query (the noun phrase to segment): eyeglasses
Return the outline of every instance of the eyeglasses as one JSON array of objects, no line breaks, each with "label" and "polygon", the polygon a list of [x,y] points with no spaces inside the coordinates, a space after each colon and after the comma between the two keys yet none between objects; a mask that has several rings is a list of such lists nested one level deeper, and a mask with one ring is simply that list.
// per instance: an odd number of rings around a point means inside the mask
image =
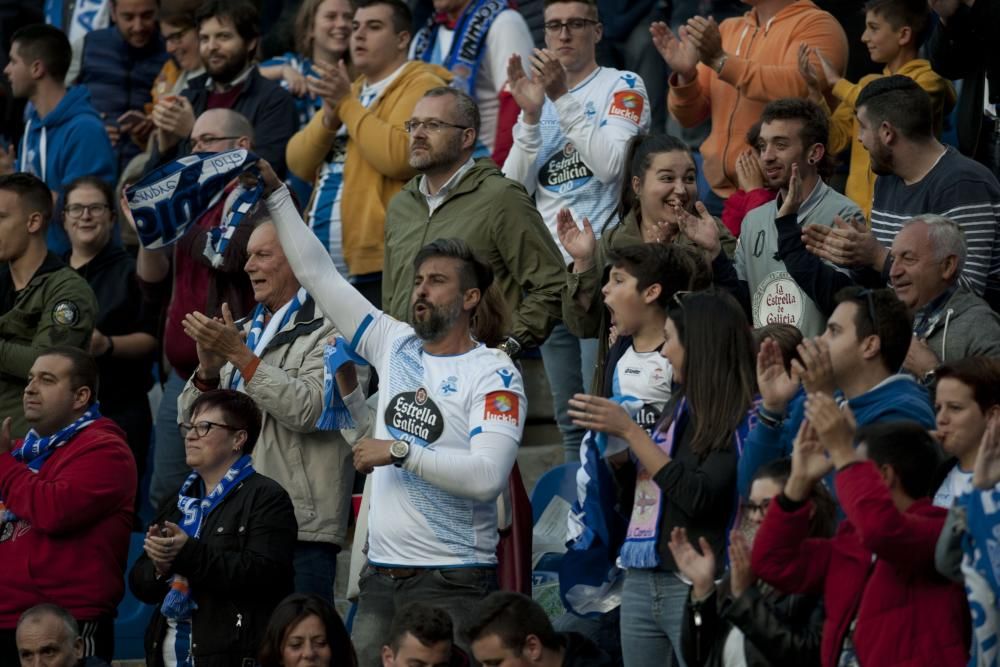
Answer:
[{"label": "eyeglasses", "polygon": [[463,130],[472,129],[468,127],[433,119],[424,121],[418,120],[408,120],[403,123],[404,130],[410,134],[423,127],[428,133],[437,133],[441,131],[445,128],[451,128]]},{"label": "eyeglasses", "polygon": [[560,34],[564,28],[569,30],[572,33],[578,33],[582,31],[589,25],[596,25],[599,21],[583,18],[573,18],[566,21],[548,21],[543,24],[546,32],[553,34]]},{"label": "eyeglasses", "polygon": [[213,135],[201,135],[196,137],[192,137],[192,146],[217,143],[221,141],[234,140],[242,138],[238,136],[221,136],[217,137]]},{"label": "eyeglasses", "polygon": [[877,314],[874,303],[874,290],[868,289],[863,289],[858,293],[858,297],[865,297],[867,305],[868,313],[873,329],[873,335],[878,335],[879,329]]},{"label": "eyeglasses", "polygon": [[675,292],[672,298],[674,304],[678,307],[683,308],[683,304],[682,301],[689,295],[693,293],[691,290],[680,290]]},{"label": "eyeglasses", "polygon": [[180,42],[184,35],[193,30],[195,28],[191,27],[189,28],[185,28],[168,34],[163,36],[164,41],[168,44],[176,45]]},{"label": "eyeglasses", "polygon": [[67,216],[74,218],[79,218],[83,216],[85,212],[89,212],[91,216],[95,217],[101,215],[110,210],[110,207],[106,204],[90,204],[88,205],[76,204],[65,206],[64,210]]},{"label": "eyeglasses", "polygon": [[224,424],[207,421],[202,421],[195,423],[180,423],[178,426],[182,439],[186,439],[189,433],[195,432],[195,439],[199,439],[205,437],[214,428],[219,428],[231,431],[239,431],[243,429]]},{"label": "eyeglasses", "polygon": [[759,511],[764,516],[771,502],[770,498],[762,500],[759,504],[748,501],[742,503],[743,511],[749,516]]}]

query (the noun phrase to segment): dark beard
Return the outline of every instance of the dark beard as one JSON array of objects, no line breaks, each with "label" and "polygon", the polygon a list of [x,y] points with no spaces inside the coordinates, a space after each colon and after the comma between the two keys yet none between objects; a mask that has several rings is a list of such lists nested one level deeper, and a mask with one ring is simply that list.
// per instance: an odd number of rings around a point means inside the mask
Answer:
[{"label": "dark beard", "polygon": [[219,70],[213,72],[206,64],[206,70],[215,83],[228,84],[241,74],[248,67],[248,58],[246,53],[242,59],[235,59],[227,61]]},{"label": "dark beard", "polygon": [[415,333],[420,340],[427,342],[435,342],[444,337],[459,318],[462,311],[462,305],[459,299],[451,304],[440,307],[433,306],[425,301],[418,301],[413,305],[423,304],[430,310],[429,315],[423,321],[418,321],[411,307],[411,320]]}]

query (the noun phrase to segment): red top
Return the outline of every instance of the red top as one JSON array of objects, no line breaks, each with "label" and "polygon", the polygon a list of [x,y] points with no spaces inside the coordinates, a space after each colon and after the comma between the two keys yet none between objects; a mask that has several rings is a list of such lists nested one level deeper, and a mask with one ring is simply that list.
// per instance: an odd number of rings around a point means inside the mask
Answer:
[{"label": "red top", "polygon": [[726,199],[721,218],[723,223],[735,237],[739,237],[743,220],[748,212],[775,199],[778,191],[765,188],[758,188],[747,192],[738,189]]},{"label": "red top", "polygon": [[857,617],[853,639],[860,664],[884,667],[964,667],[969,659],[970,619],[964,591],[960,585],[947,580],[935,571],[934,550],[948,511],[932,505],[927,497],[916,501],[902,514],[896,507],[874,463],[866,460],[838,470],[835,481],[838,498],[847,517],[832,539],[808,538],[811,502],[789,513],[778,502],[772,503],[754,541],[751,566],[754,573],[783,592],[823,595],[825,611],[821,652],[823,667],[835,667],[850,624]]},{"label": "red top", "polygon": [[208,94],[206,102],[206,110],[218,108],[229,109],[233,108],[242,91],[244,86],[242,82],[223,92],[216,92],[213,90]]},{"label": "red top", "polygon": [[67,609],[77,620],[86,621],[113,614],[124,593],[124,573],[127,560],[137,479],[135,463],[122,430],[112,421],[102,417],[53,453],[36,474],[8,454],[0,454],[0,495],[18,520],[0,532],[0,561],[4,567],[0,580],[0,630],[14,629],[20,614],[31,606],[51,601]]}]

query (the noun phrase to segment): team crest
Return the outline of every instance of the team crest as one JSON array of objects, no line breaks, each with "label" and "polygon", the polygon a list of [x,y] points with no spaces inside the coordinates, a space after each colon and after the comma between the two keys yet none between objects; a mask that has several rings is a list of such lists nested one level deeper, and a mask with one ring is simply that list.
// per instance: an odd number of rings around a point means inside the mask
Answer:
[{"label": "team crest", "polygon": [[64,326],[72,326],[78,322],[80,316],[79,309],[76,304],[70,301],[61,301],[54,306],[52,312],[52,319],[58,324]]}]

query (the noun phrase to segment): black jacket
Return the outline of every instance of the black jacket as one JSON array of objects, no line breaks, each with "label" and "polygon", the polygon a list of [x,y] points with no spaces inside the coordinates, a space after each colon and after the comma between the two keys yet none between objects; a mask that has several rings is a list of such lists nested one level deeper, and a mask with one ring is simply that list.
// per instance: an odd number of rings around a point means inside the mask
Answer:
[{"label": "black jacket", "polygon": [[[242,667],[253,664],[270,615],[275,607],[293,588],[293,549],[296,541],[297,525],[291,500],[285,490],[271,479],[255,473],[233,490],[217,508],[204,519],[201,538],[188,540],[175,560],[174,570],[188,579],[198,608],[192,617],[192,652],[199,667]],[[156,607],[145,636],[147,666],[163,666],[162,652],[167,623],[158,609],[168,591],[169,577],[158,577],[151,560],[143,553],[130,572],[129,585],[137,598]],[[174,497],[165,504],[154,522],[172,521],[179,524],[181,515]]]},{"label": "black jacket", "polygon": [[734,600],[730,594],[730,582],[728,572],[707,599],[694,603],[688,594],[681,630],[682,654],[687,665],[691,667],[723,667],[723,652],[727,636],[735,625],[742,633],[747,667],[808,667],[820,665],[820,644],[823,621],[822,606],[816,596],[784,595],[765,585],[755,584]]},{"label": "black jacket", "polygon": [[611,667],[614,663],[607,653],[587,637],[577,632],[560,632],[559,634],[564,644],[564,651],[562,667]]}]

